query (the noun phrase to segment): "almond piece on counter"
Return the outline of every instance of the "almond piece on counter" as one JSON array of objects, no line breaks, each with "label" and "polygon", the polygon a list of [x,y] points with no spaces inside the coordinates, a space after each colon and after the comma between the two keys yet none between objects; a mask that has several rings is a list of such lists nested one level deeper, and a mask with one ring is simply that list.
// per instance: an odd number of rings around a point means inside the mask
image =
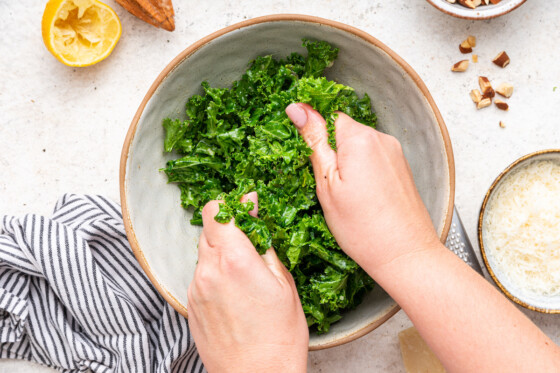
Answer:
[{"label": "almond piece on counter", "polygon": [[470,44],[469,44],[467,40],[465,40],[459,45],[459,49],[461,53],[465,54],[470,53],[472,52],[472,48]]},{"label": "almond piece on counter", "polygon": [[492,60],[494,64],[501,67],[502,68],[506,67],[510,62],[510,58],[509,57],[505,51],[502,51]]},{"label": "almond piece on counter", "polygon": [[474,63],[478,63],[478,56],[477,54],[473,54],[472,57],[473,64]]},{"label": "almond piece on counter", "polygon": [[478,89],[474,89],[470,91],[470,96],[474,103],[478,104],[482,99],[483,98],[482,95]]},{"label": "almond piece on counter", "polygon": [[502,83],[496,90],[496,92],[504,97],[509,98],[512,96],[514,88],[511,84],[507,83]]},{"label": "almond piece on counter", "polygon": [[477,104],[477,109],[481,109],[490,106],[492,102],[491,98],[484,98],[479,102]]},{"label": "almond piece on counter", "polygon": [[463,60],[456,63],[452,66],[451,71],[458,72],[463,72],[467,70],[469,62],[468,60]]},{"label": "almond piece on counter", "polygon": [[505,128],[506,126],[504,122],[502,120],[501,122],[500,120],[499,125],[501,128]]},{"label": "almond piece on counter", "polygon": [[465,54],[470,53],[472,52],[472,48],[476,46],[476,39],[474,36],[470,35],[459,45],[459,49],[461,53]]},{"label": "almond piece on counter", "polygon": [[481,89],[481,91],[484,97],[492,98],[496,95],[487,77],[480,76],[479,79],[479,85]]},{"label": "almond piece on counter", "polygon": [[496,99],[494,102],[498,109],[507,111],[509,109],[509,105],[506,102],[499,99]]},{"label": "almond piece on counter", "polygon": [[501,2],[501,0],[490,0],[490,3],[495,4],[497,4]]}]

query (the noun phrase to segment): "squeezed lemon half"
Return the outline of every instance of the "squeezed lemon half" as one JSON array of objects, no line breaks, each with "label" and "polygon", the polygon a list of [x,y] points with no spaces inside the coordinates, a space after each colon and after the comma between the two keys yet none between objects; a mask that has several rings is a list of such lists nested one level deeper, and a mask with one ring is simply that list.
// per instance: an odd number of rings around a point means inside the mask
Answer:
[{"label": "squeezed lemon half", "polygon": [[82,67],[94,64],[108,57],[119,40],[122,30],[120,21],[116,13],[107,5],[97,0],[48,0],[42,19],[42,36],[46,47],[59,61],[66,65]]}]

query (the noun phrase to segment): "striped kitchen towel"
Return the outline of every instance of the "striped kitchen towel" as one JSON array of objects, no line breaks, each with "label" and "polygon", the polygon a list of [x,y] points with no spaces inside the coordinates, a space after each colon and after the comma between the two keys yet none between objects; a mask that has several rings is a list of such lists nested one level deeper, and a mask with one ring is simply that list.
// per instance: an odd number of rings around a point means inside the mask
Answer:
[{"label": "striped kitchen towel", "polygon": [[202,372],[204,369],[189,331],[188,321],[170,307],[156,291],[138,264],[129,246],[125,233],[120,209],[118,205],[100,196],[66,194],[57,202],[52,219],[30,214],[20,218],[3,216],[0,220],[0,357],[31,360],[64,372],[146,372]]}]

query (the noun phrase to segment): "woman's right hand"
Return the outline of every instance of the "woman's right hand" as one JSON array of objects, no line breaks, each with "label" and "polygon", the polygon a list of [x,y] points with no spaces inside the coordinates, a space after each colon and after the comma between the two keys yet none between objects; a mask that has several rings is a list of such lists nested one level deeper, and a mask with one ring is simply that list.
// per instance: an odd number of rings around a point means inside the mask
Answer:
[{"label": "woman's right hand", "polygon": [[317,193],[328,225],[342,249],[358,263],[402,308],[448,371],[461,372],[499,371],[532,372],[557,372],[560,365],[560,349],[553,342],[491,285],[440,243],[429,216],[415,187],[411,171],[397,140],[356,122],[344,114],[340,114],[335,122],[337,151],[333,151],[328,144],[325,120],[307,105],[291,104],[286,111],[313,152],[311,158],[317,183]]},{"label": "woman's right hand", "polygon": [[313,166],[317,187],[317,194],[328,225],[341,248],[372,276],[384,265],[404,256],[439,245],[439,241],[427,211],[416,189],[410,168],[398,140],[355,121],[343,113],[339,113],[335,122],[337,152],[329,146],[325,120],[307,104],[290,104],[285,111],[313,152],[310,158]]}]

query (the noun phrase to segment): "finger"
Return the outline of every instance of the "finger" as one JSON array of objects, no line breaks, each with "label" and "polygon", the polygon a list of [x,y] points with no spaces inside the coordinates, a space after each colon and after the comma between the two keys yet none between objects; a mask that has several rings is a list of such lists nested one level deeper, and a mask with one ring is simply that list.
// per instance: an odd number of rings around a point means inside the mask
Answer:
[{"label": "finger", "polygon": [[356,121],[346,114],[341,112],[336,112],[337,118],[335,121],[335,135],[337,147],[339,147],[344,143],[350,138],[354,137],[359,136],[365,131],[369,131],[368,128],[376,132],[375,130]]},{"label": "finger", "polygon": [[288,282],[287,275],[288,271],[281,261],[279,259],[273,247],[271,247],[261,256],[265,264],[274,275],[277,279],[283,282]]},{"label": "finger", "polygon": [[245,203],[246,202],[251,201],[254,203],[254,207],[249,213],[251,216],[256,217],[258,216],[258,196],[257,192],[251,192],[241,197],[241,202]]},{"label": "finger", "polygon": [[204,232],[203,230],[199,238],[197,249],[198,247],[198,263],[199,263],[204,260],[207,253],[209,249],[209,245]]},{"label": "finger", "polygon": [[[289,277],[291,277],[287,269],[279,259],[276,254],[274,248],[270,247],[261,257],[267,268],[272,272],[274,276],[282,281],[286,280]],[[253,201],[255,205],[254,209],[249,212],[252,216],[257,217],[258,209],[258,196],[256,192],[252,192],[245,195],[241,198],[241,202],[246,202],[249,200]],[[295,290],[295,282],[293,285]]]},{"label": "finger", "polygon": [[295,103],[289,105],[286,109],[287,114],[308,146],[314,151],[310,157],[314,171],[316,180],[331,179],[336,176],[337,168],[337,157],[336,153],[330,146],[328,142],[328,135],[325,121],[318,112],[314,110],[307,104]]},{"label": "finger", "polygon": [[202,211],[203,227],[203,232],[210,248],[215,249],[227,248],[235,245],[236,249],[255,250],[247,236],[234,224],[233,220],[227,223],[220,223],[215,220],[215,216],[219,213],[219,205],[224,201],[209,201],[204,207]]},{"label": "finger", "polygon": [[337,111],[338,116],[335,122],[335,130],[337,146],[338,166],[339,177],[343,180],[349,175],[360,175],[363,170],[363,163],[370,159],[377,159],[381,156],[386,158],[387,154],[383,150],[382,136],[387,136],[372,128],[357,122],[347,115]]},{"label": "finger", "polygon": [[210,245],[203,230],[199,238],[198,247],[198,254],[197,269],[200,264],[204,264],[213,263],[218,256],[217,255],[216,248],[210,246]]}]

